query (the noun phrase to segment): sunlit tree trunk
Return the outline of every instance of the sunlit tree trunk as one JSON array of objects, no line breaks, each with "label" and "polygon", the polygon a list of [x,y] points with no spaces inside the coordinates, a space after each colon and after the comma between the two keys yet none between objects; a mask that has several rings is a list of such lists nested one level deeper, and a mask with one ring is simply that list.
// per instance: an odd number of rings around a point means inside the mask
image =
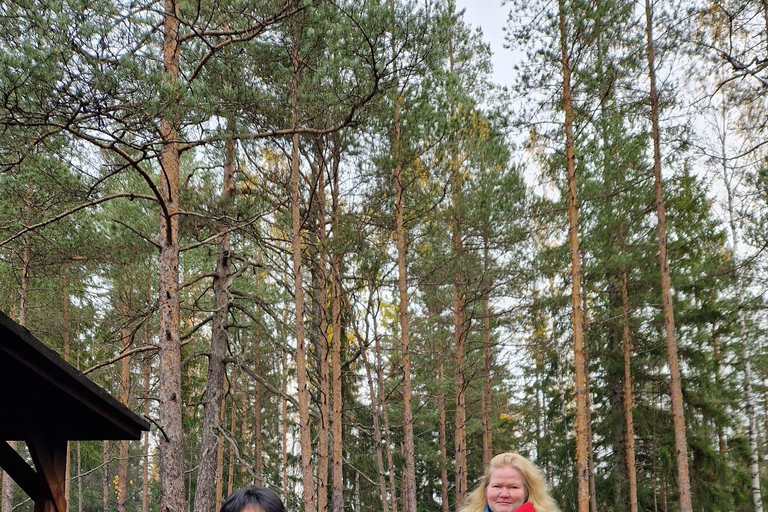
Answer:
[{"label": "sunlit tree trunk", "polygon": [[589,512],[590,502],[588,456],[589,435],[588,420],[588,389],[587,385],[585,344],[583,330],[583,315],[581,289],[581,267],[578,231],[578,205],[576,179],[575,144],[573,133],[573,114],[571,82],[571,67],[568,44],[566,18],[564,0],[559,0],[559,20],[561,51],[561,61],[563,72],[563,107],[565,114],[564,126],[566,139],[565,160],[567,183],[567,194],[566,198],[569,221],[569,247],[572,289],[571,297],[574,356],[576,407],[576,471],[578,490],[578,512]]},{"label": "sunlit tree trunk", "polygon": [[668,258],[666,227],[666,219],[661,171],[660,133],[659,126],[659,101],[656,85],[655,60],[655,49],[652,32],[652,14],[650,0],[645,0],[647,53],[650,84],[651,123],[653,146],[653,164],[655,188],[655,202],[658,221],[657,225],[662,302],[668,361],[673,421],[674,426],[679,495],[681,512],[692,512],[692,505],[687,451],[686,430],[682,392],[671,290],[671,282]]}]

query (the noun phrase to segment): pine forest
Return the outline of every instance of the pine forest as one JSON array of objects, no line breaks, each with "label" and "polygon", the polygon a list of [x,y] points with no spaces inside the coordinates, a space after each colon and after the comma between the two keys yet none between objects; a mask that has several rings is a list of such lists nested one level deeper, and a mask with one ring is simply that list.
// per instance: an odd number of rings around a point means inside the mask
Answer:
[{"label": "pine forest", "polygon": [[[454,0],[1,0],[0,5],[0,294],[0,309],[153,426],[142,440],[70,442],[65,491],[70,512],[216,512],[233,489],[267,485],[295,512],[457,512],[493,455],[512,450],[538,464],[563,512],[761,512],[768,504],[768,19],[768,0],[504,0],[506,58],[513,82],[501,85],[492,80],[491,47]],[[35,503],[4,473],[0,512],[33,512]],[[23,441],[11,446],[28,459]]]}]

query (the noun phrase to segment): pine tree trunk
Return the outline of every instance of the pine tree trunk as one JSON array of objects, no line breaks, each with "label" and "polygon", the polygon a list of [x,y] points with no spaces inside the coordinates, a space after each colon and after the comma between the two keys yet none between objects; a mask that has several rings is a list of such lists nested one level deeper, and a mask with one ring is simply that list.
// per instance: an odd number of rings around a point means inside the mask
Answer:
[{"label": "pine tree trunk", "polygon": [[380,341],[380,337],[377,331],[377,323],[373,323],[376,358],[377,384],[379,406],[381,413],[385,438],[385,450],[387,461],[387,467],[389,475],[389,483],[391,504],[392,512],[398,512],[398,494],[395,479],[395,468],[392,451],[392,443],[387,406],[385,388],[385,383],[382,364],[383,359]]},{"label": "pine tree trunk", "polygon": [[[591,512],[597,512],[596,492],[593,439],[591,425],[592,420],[591,411],[591,397],[588,391],[586,398],[586,410],[588,470],[589,480],[590,506]],[[584,371],[586,383],[586,389],[590,390],[589,365],[589,348],[585,341],[584,347]],[[588,313],[583,299],[582,302],[582,331],[585,340],[588,339],[589,326]],[[584,274],[581,272],[581,289],[585,290]],[[583,255],[580,251],[580,258],[583,259]]]},{"label": "pine tree trunk", "polygon": [[[179,292],[179,186],[179,166],[180,162],[178,124],[175,114],[166,114],[160,118],[160,134],[162,142],[160,165],[163,174],[161,179],[162,211],[160,216],[159,295],[159,424],[161,428],[159,439],[160,467],[160,512],[185,512],[182,406]],[[170,96],[163,99],[170,104],[177,105],[179,100],[178,85],[180,68],[179,19],[178,0],[165,0],[163,60],[164,66],[164,84]]]},{"label": "pine tree trunk", "polygon": [[403,454],[405,461],[405,473],[403,477],[404,489],[403,512],[416,512],[415,454],[412,403],[410,344],[410,322],[406,257],[407,248],[406,237],[406,228],[404,220],[404,191],[402,171],[401,138],[401,104],[398,80],[397,62],[393,59],[394,90],[397,95],[393,117],[393,137],[392,144],[394,160],[395,208],[399,303],[399,316],[401,343],[401,351],[403,378],[402,383],[403,407]]},{"label": "pine tree trunk", "polygon": [[[239,485],[244,482],[248,482],[253,478],[252,485],[258,485],[258,476],[251,477],[246,466],[246,457],[251,445],[247,412],[250,406],[248,388],[246,382],[231,388],[233,400],[237,397],[238,403],[238,411],[242,412],[239,431],[239,439],[241,446],[239,453],[236,450],[237,460],[237,472]],[[238,378],[236,378],[236,383],[243,380],[239,377],[242,372],[238,371]],[[257,476],[255,462],[255,455],[254,460],[253,471]]]},{"label": "pine tree trunk", "polygon": [[110,493],[109,469],[110,465],[109,454],[109,441],[102,441],[102,458],[103,462],[102,473],[102,503],[103,511],[106,512],[109,510]]},{"label": "pine tree trunk", "polygon": [[[259,486],[263,485],[263,443],[261,431],[261,388],[260,384],[257,380],[254,384],[254,389],[253,393],[254,403],[253,409],[254,413],[254,426],[253,426],[255,470],[257,477],[255,485]],[[261,337],[258,324],[257,324],[254,342],[254,355],[255,359],[254,368],[255,372],[260,375],[262,370],[261,361]]]},{"label": "pine tree trunk", "polygon": [[[451,182],[453,218],[451,244],[454,260],[459,265],[454,269],[453,296],[453,312],[455,371],[455,384],[454,388],[455,404],[454,453],[455,475],[455,496],[457,511],[463,504],[467,488],[467,472],[466,409],[464,357],[465,347],[466,290],[461,265],[463,257],[463,243],[461,191],[463,179],[460,174],[460,167],[457,155],[451,154]],[[449,72],[454,73],[453,39],[449,39]]]},{"label": "pine tree trunk", "polygon": [[81,442],[76,444],[76,451],[78,482],[78,512],[83,512],[83,497],[82,472]]},{"label": "pine tree trunk", "polygon": [[[129,448],[128,441],[124,440],[119,441],[118,453],[117,486],[117,512],[126,512],[126,503],[128,492],[128,462]],[[130,394],[130,357],[124,357],[121,361],[120,388],[119,399],[122,404],[128,406]],[[129,348],[131,342],[129,329],[126,326],[120,329],[124,352]],[[130,306],[125,302],[121,307],[124,318],[128,319],[130,312]]]},{"label": "pine tree trunk", "polygon": [[[588,433],[587,431],[588,449],[588,467],[589,481],[590,503],[590,508],[591,512],[597,512],[596,489],[595,475],[594,458],[594,451],[593,438],[591,426],[591,400],[590,395],[588,392],[586,406]],[[590,389],[589,372],[589,358],[588,360],[589,351],[585,346],[585,374],[587,378],[586,388]],[[585,325],[584,331],[586,334],[587,330]],[[586,318],[586,314],[583,316]]]},{"label": "pine tree trunk", "polygon": [[[26,328],[29,297],[31,261],[31,238],[29,234],[25,234],[22,238],[22,264],[20,286],[19,306],[18,323]],[[14,506],[14,493],[15,483],[6,472],[3,472],[1,505],[2,512],[13,512]],[[11,448],[16,449],[17,441],[6,441]]]},{"label": "pine tree trunk", "polygon": [[[287,358],[287,351],[285,348],[282,352],[281,364],[282,372],[282,379],[281,418],[281,474],[282,494],[284,498],[287,498],[289,489],[288,488],[288,401],[283,397],[287,396],[288,363]],[[284,347],[287,347],[287,336],[283,332],[283,339]]]},{"label": "pine tree trunk", "polygon": [[[235,447],[230,443],[228,446],[229,455],[228,466],[227,492],[227,496],[231,495],[235,491],[234,482],[234,476],[236,467],[235,454]],[[230,402],[230,422],[230,432],[233,437],[236,435],[237,421],[237,412],[235,407],[234,398]],[[219,505],[216,510],[220,509]]]},{"label": "pine tree trunk", "polygon": [[[300,463],[302,479],[304,512],[316,512],[316,508],[312,454],[312,444],[309,405],[310,398],[305,343],[304,304],[302,274],[302,227],[300,195],[299,135],[295,132],[292,137],[291,170],[292,237],[295,312],[296,364],[299,410]],[[300,67],[296,27],[292,24],[291,31],[292,53],[291,51],[292,69],[291,100],[292,104],[291,122],[294,129],[298,126],[299,101],[298,97],[299,87],[298,76]]]},{"label": "pine tree trunk", "polygon": [[[483,292],[483,315],[484,325],[483,329],[484,335],[484,383],[482,395],[482,419],[483,441],[483,467],[488,467],[493,456],[492,443],[492,409],[491,405],[492,399],[491,378],[492,364],[490,319],[491,315],[490,302],[490,284],[486,283]],[[485,280],[489,279],[488,275],[489,271],[488,265],[489,259],[489,243],[487,229],[483,236],[485,271]]]},{"label": "pine tree trunk", "polygon": [[[623,399],[625,426],[625,459],[628,482],[629,512],[638,512],[637,480],[635,439],[633,415],[634,403],[632,385],[631,359],[633,351],[633,346],[630,334],[629,315],[628,273],[626,268],[622,267],[620,271],[621,275],[622,330],[623,376]],[[619,234],[622,255],[624,252],[625,236],[623,232]]]},{"label": "pine tree trunk", "polygon": [[[142,499],[141,512],[149,512],[149,466],[150,462],[149,453],[149,430],[143,433],[143,453],[142,476]],[[144,393],[145,397],[144,408],[144,416],[149,419],[150,407],[150,402],[149,398],[150,390],[150,373],[151,369],[149,357],[145,355],[144,364]],[[149,338],[148,342],[152,341]],[[78,456],[79,458],[79,449]]]},{"label": "pine tree trunk", "polygon": [[[216,448],[216,475],[215,479],[216,485],[215,487],[214,508],[213,512],[216,512],[220,510],[223,500],[224,488],[223,490],[224,480],[224,438],[219,436]],[[220,409],[219,424],[223,426],[225,415],[226,395],[222,395]]]},{"label": "pine tree trunk", "polygon": [[[66,362],[70,362],[71,341],[70,330],[68,283],[67,267],[65,265],[62,269],[61,279],[62,307],[62,328],[63,350],[63,357]],[[72,442],[67,442],[65,461],[66,459],[65,473],[65,485],[64,494],[66,498],[66,512],[71,510],[70,498],[71,494],[71,446]]]},{"label": "pine tree trunk", "polygon": [[332,481],[333,485],[332,504],[332,512],[343,512],[344,501],[343,490],[343,405],[341,361],[342,341],[341,308],[342,299],[341,276],[341,250],[338,239],[341,229],[339,207],[339,178],[338,173],[339,157],[335,146],[333,162],[332,205],[332,222],[335,246],[334,253],[331,258],[332,312],[332,327],[333,331],[331,356],[332,380],[332,414],[333,462]]},{"label": "pine tree trunk", "polygon": [[[625,418],[626,405],[624,395],[624,379],[623,368],[611,363],[614,359],[618,361],[624,357],[623,318],[621,314],[611,315],[608,353],[610,354],[607,369],[606,381],[608,389],[610,407],[609,416],[613,418]],[[618,512],[629,512],[628,483],[626,449],[627,444],[625,421],[613,428],[611,439],[613,458],[612,498]],[[623,310],[622,287],[622,273],[619,269],[616,274],[616,284],[611,280],[608,286],[608,302],[610,311],[614,312]],[[618,233],[619,244],[622,243],[623,229],[621,226]]]},{"label": "pine tree trunk", "polygon": [[27,319],[29,299],[29,292],[31,277],[31,238],[29,234],[25,234],[22,238],[23,242],[22,253],[22,264],[20,285],[19,310],[18,323],[22,326],[27,327]]},{"label": "pine tree trunk", "polygon": [[380,409],[369,361],[368,361],[366,348],[361,341],[360,346],[361,359],[365,368],[369,388],[370,404],[372,415],[374,440],[376,447],[376,458],[378,474],[379,491],[381,498],[382,512],[389,512],[389,503],[386,479],[386,470],[384,466],[382,447],[382,440],[380,422]]},{"label": "pine tree trunk", "polygon": [[[755,399],[752,383],[753,376],[751,368],[751,359],[749,344],[746,337],[742,333],[742,356],[744,367],[744,376],[745,406],[748,425],[749,460],[749,471],[751,478],[751,493],[755,512],[763,512],[760,475],[758,445],[757,436],[758,438],[757,416],[755,410]],[[741,329],[743,333],[743,320],[741,320]]]},{"label": "pine tree trunk", "polygon": [[651,116],[654,162],[655,199],[658,221],[657,225],[661,282],[662,303],[670,379],[670,386],[675,439],[679,494],[681,512],[692,512],[691,492],[688,465],[685,417],[677,349],[671,289],[671,282],[667,250],[666,223],[661,164],[659,120],[659,100],[656,86],[655,61],[655,50],[652,32],[652,14],[649,0],[645,0],[646,20],[647,54],[649,68],[650,88]]},{"label": "pine tree trunk", "polygon": [[[214,505],[214,494],[216,482],[216,458],[219,441],[220,416],[226,369],[225,358],[228,352],[228,340],[227,325],[229,317],[230,285],[230,230],[223,223],[218,227],[217,256],[213,285],[214,297],[214,308],[211,325],[211,339],[206,384],[202,401],[203,405],[203,415],[197,478],[194,497],[194,512],[210,512]],[[234,183],[236,141],[231,137],[226,140],[224,160],[224,170],[221,195],[224,208],[230,210],[233,204],[235,190]],[[234,126],[229,126],[230,131],[234,130]]]},{"label": "pine tree trunk", "polygon": [[585,365],[586,356],[583,330],[581,286],[581,267],[578,231],[578,207],[576,179],[575,145],[573,133],[573,109],[571,97],[571,73],[568,46],[564,0],[559,0],[559,17],[561,52],[563,75],[563,106],[565,114],[564,126],[566,138],[565,161],[567,180],[567,205],[569,221],[569,248],[571,267],[572,295],[571,293],[574,355],[576,407],[576,470],[578,490],[578,512],[589,512],[590,502],[588,456],[589,435],[587,403],[588,393]]},{"label": "pine tree trunk", "polygon": [[328,496],[330,420],[331,416],[331,409],[330,398],[331,394],[329,356],[329,339],[330,335],[328,321],[327,281],[328,276],[327,265],[328,257],[326,219],[325,175],[324,171],[325,163],[322,148],[318,147],[316,159],[317,177],[317,186],[315,192],[315,200],[317,216],[318,247],[320,251],[316,274],[316,298],[315,302],[316,312],[319,322],[319,332],[317,338],[317,352],[319,371],[319,385],[320,391],[318,397],[320,413],[320,423],[318,429],[318,453],[317,457],[318,479],[318,511],[327,511]]},{"label": "pine tree trunk", "polygon": [[441,458],[441,465],[440,469],[441,481],[441,512],[449,512],[449,502],[448,489],[449,485],[448,476],[447,434],[446,432],[447,424],[444,387],[444,362],[441,360],[438,366],[438,385],[439,387],[437,401],[438,410],[439,450]]}]

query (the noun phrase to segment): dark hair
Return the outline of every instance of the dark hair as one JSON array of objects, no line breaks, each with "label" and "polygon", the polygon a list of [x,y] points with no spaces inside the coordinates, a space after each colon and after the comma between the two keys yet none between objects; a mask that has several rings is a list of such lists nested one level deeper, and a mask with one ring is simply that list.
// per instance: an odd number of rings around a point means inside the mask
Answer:
[{"label": "dark hair", "polygon": [[249,488],[242,488],[232,493],[223,503],[220,512],[240,512],[251,506],[257,505],[265,512],[285,512],[284,505],[278,496],[271,490],[265,487],[253,487]]}]

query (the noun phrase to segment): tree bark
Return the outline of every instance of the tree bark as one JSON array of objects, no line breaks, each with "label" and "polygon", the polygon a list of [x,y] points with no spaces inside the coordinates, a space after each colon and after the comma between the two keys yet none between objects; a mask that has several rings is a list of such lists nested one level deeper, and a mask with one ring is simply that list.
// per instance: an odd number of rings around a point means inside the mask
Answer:
[{"label": "tree bark", "polygon": [[[216,468],[222,400],[226,367],[224,359],[227,355],[228,341],[227,325],[229,316],[230,288],[230,261],[231,239],[229,228],[223,223],[218,226],[217,256],[215,274],[213,281],[214,307],[211,324],[211,337],[206,384],[202,401],[203,405],[203,413],[198,473],[194,497],[194,512],[211,512],[214,506],[214,495],[216,484]],[[235,188],[234,183],[236,143],[231,137],[226,140],[221,197],[225,211],[230,211],[234,200]],[[230,131],[234,130],[230,120]]]},{"label": "tree bark", "polygon": [[[738,313],[739,331],[741,342],[741,354],[744,370],[744,389],[745,411],[748,427],[749,472],[751,480],[751,494],[755,512],[763,512],[763,507],[760,480],[757,415],[755,409],[756,399],[753,388],[753,375],[751,365],[751,339],[745,332],[744,312],[740,309]],[[733,202],[733,190],[728,168],[726,138],[724,134],[721,138],[722,166],[723,179],[726,189],[727,209],[735,274],[737,270],[737,261],[740,256],[738,230],[736,222],[736,214]],[[716,377],[719,381],[722,372],[720,362],[720,353],[716,336],[713,340],[715,350]],[[725,443],[722,437],[722,426],[718,424],[718,434],[720,438],[720,447],[721,453],[725,453]],[[768,30],[768,9],[766,9],[766,27]]]},{"label": "tree bark", "polygon": [[[234,476],[236,467],[235,454],[235,447],[230,444],[228,446],[229,454],[228,467],[227,476],[228,474],[227,483],[227,496],[231,495],[235,489],[234,484]],[[233,437],[236,437],[237,419],[237,413],[234,400],[234,395],[230,402],[230,407],[231,411],[230,416],[230,432]],[[220,510],[220,505],[219,505],[216,510]]]},{"label": "tree bark", "polygon": [[449,512],[449,503],[448,488],[449,484],[448,477],[447,432],[446,434],[447,423],[444,387],[444,362],[441,360],[438,366],[438,385],[439,387],[437,400],[438,412],[438,421],[439,451],[441,458],[441,466],[440,470],[441,480],[441,512]]},{"label": "tree bark", "polygon": [[[215,499],[214,512],[219,511],[223,500],[224,489],[223,491],[224,479],[224,438],[219,436],[216,448],[216,475],[215,480],[216,484],[215,491]],[[219,424],[223,425],[225,415],[226,395],[222,395],[221,398]]]},{"label": "tree bark", "polygon": [[[282,374],[281,415],[281,474],[282,494],[285,499],[288,495],[288,402],[285,397],[287,396],[288,363],[287,358],[287,349],[283,349],[281,361]],[[287,336],[283,332],[283,337],[284,347],[287,347]]]},{"label": "tree bark", "polygon": [[[129,449],[128,440],[119,441],[118,450],[117,489],[117,512],[126,512],[126,502],[128,494],[128,461]],[[130,367],[131,357],[124,357],[121,361],[120,388],[119,399],[122,404],[128,406],[130,394]],[[130,330],[124,325],[120,330],[121,338],[124,352],[130,347],[131,340],[130,337]],[[130,314],[130,306],[124,298],[122,306],[121,304],[124,321],[126,321]],[[131,292],[126,291],[126,295]]]},{"label": "tree bark", "polygon": [[[179,292],[179,181],[179,121],[176,114],[168,111],[160,118],[160,134],[162,143],[160,159],[161,173],[161,192],[164,210],[160,215],[159,293],[159,423],[161,432],[159,437],[160,469],[160,512],[185,512],[181,368]],[[164,66],[164,83],[169,93],[165,99],[169,105],[177,105],[180,97],[179,90],[180,55],[179,32],[180,22],[178,0],[165,0],[163,60]]]},{"label": "tree bark", "polygon": [[[66,265],[62,269],[62,273],[61,277],[62,281],[62,327],[63,349],[63,357],[66,362],[70,363],[71,342],[70,329],[68,279]],[[71,498],[71,448],[72,442],[67,442],[65,461],[66,459],[65,473],[65,486],[64,493],[66,497],[66,504],[67,508],[65,512],[69,512],[71,509],[70,496]]]},{"label": "tree bark", "polygon": [[692,512],[692,505],[687,451],[686,430],[682,392],[671,291],[671,282],[668,258],[665,211],[661,165],[659,118],[659,100],[656,86],[655,61],[655,50],[652,32],[652,14],[649,0],[645,0],[647,55],[650,83],[651,123],[653,144],[653,161],[659,254],[661,281],[662,304],[670,380],[670,387],[675,438],[677,468],[678,472],[678,490],[681,512]]},{"label": "tree bark", "polygon": [[[26,328],[29,297],[29,292],[31,276],[31,238],[29,234],[25,234],[22,239],[22,264],[20,286],[18,323]],[[14,506],[14,489],[15,483],[6,472],[3,472],[1,505],[2,512],[13,512]],[[16,449],[17,441],[6,441],[11,448]]]},{"label": "tree bark", "polygon": [[[78,512],[83,512],[83,492],[82,477],[78,476]],[[78,442],[76,446],[77,471],[78,475],[82,474],[82,465],[81,448],[81,444]]]},{"label": "tree bark", "polygon": [[389,512],[389,503],[386,479],[386,470],[384,466],[382,447],[382,440],[380,422],[380,409],[371,369],[367,356],[367,351],[361,340],[360,352],[362,361],[366,371],[366,375],[368,383],[372,414],[374,440],[376,447],[376,457],[378,476],[379,492],[381,496],[382,512]]},{"label": "tree bark", "polygon": [[395,469],[392,451],[392,443],[387,406],[385,388],[385,382],[382,365],[383,361],[383,357],[381,348],[380,337],[377,331],[377,324],[375,321],[373,325],[374,333],[374,340],[376,356],[377,385],[379,406],[381,413],[385,438],[385,449],[387,460],[387,465],[389,476],[389,482],[391,506],[393,512],[398,512],[398,499],[397,486],[395,480]]},{"label": "tree bark", "polygon": [[317,186],[314,192],[316,208],[318,243],[320,250],[316,273],[316,308],[319,325],[319,332],[317,338],[317,352],[319,371],[319,393],[318,397],[320,413],[320,423],[318,429],[318,453],[317,457],[318,479],[318,512],[327,510],[328,495],[330,423],[331,413],[331,381],[329,359],[329,338],[331,334],[329,330],[328,319],[327,283],[328,279],[328,250],[326,225],[325,160],[319,139],[316,151]]},{"label": "tree bark", "polygon": [[[300,463],[302,477],[304,512],[316,512],[316,507],[312,459],[311,428],[309,410],[310,399],[305,342],[304,305],[302,274],[302,228],[300,193],[299,135],[295,132],[292,136],[291,171],[292,238],[295,315],[296,360],[299,413]],[[292,44],[291,57],[292,64],[291,97],[292,105],[291,120],[293,129],[298,128],[299,100],[298,96],[300,67],[298,41],[295,24],[291,24],[291,40]]]},{"label": "tree bark", "polygon": [[[263,485],[263,443],[261,431],[261,385],[257,380],[254,384],[253,398],[254,402],[253,410],[254,416],[254,425],[253,429],[254,443],[254,458],[255,472],[258,477],[254,483],[258,486]],[[257,324],[254,342],[254,370],[257,374],[261,374],[262,369],[261,362],[261,337],[258,324]]]},{"label": "tree bark", "polygon": [[[631,359],[633,351],[633,345],[631,340],[629,323],[630,319],[629,314],[628,273],[625,266],[620,269],[621,277],[622,329],[623,379],[623,399],[625,426],[625,445],[624,443],[626,469],[628,481],[628,492],[629,512],[638,512],[637,483],[635,438],[633,415],[634,403],[632,385]],[[621,253],[625,253],[624,247],[625,239],[623,231],[620,235]]]},{"label": "tree bark", "polygon": [[342,339],[341,306],[342,302],[341,271],[341,250],[339,239],[341,229],[339,207],[339,159],[338,148],[335,144],[334,149],[332,183],[332,218],[334,249],[331,259],[332,313],[332,327],[333,331],[331,356],[332,382],[332,402],[333,460],[332,483],[333,487],[332,502],[332,512],[343,512],[344,503],[343,466],[343,398],[341,365]]},{"label": "tree bark", "polygon": [[102,473],[102,507],[105,512],[109,510],[110,493],[109,478],[109,465],[110,467],[109,445],[109,441],[102,441],[102,458],[103,462]]},{"label": "tree bark", "polygon": [[[467,458],[465,372],[464,365],[466,330],[465,322],[466,292],[461,264],[463,257],[463,238],[461,192],[463,179],[460,172],[459,158],[453,150],[456,144],[451,144],[451,184],[453,217],[451,243],[454,261],[458,263],[454,270],[453,295],[453,312],[455,372],[455,383],[454,387],[455,403],[454,452],[455,476],[455,496],[457,511],[463,504],[467,488]],[[454,73],[453,39],[449,40],[449,72]]]},{"label": "tree bark", "polygon": [[[484,286],[483,295],[483,327],[484,341],[483,345],[484,357],[484,382],[482,398],[483,462],[483,467],[488,467],[493,456],[492,443],[492,404],[491,374],[492,368],[491,335],[490,319],[491,315],[490,300],[490,284],[486,282]],[[483,236],[485,271],[485,280],[490,279],[489,274],[489,236],[486,229]]]},{"label": "tree bark", "polygon": [[[405,461],[405,472],[403,476],[404,490],[404,499],[403,508],[405,512],[416,512],[415,453],[412,402],[410,347],[410,324],[407,269],[407,230],[404,220],[404,194],[401,146],[401,98],[398,79],[397,59],[393,57],[393,89],[396,95],[393,119],[392,145],[394,164],[393,176],[395,187],[395,208],[399,306],[399,318],[403,380],[402,381],[403,411],[403,454]],[[394,4],[391,0],[390,3],[394,10]],[[393,40],[393,54],[395,53]]]},{"label": "tree bark", "polygon": [[571,265],[572,291],[571,295],[574,355],[576,408],[576,470],[578,490],[578,512],[589,512],[590,502],[588,457],[588,391],[585,364],[586,358],[583,328],[583,307],[581,293],[581,267],[578,232],[578,206],[576,179],[575,144],[573,133],[573,113],[571,83],[571,74],[564,0],[559,0],[559,21],[562,65],[563,71],[563,105],[565,116],[564,126],[566,139],[565,158],[567,189],[567,206],[569,221],[569,250]]},{"label": "tree bark", "polygon": [[[150,461],[149,454],[149,430],[143,433],[143,452],[142,475],[142,499],[141,512],[149,512],[149,465]],[[149,356],[145,356],[144,361],[144,416],[148,418],[150,411],[150,402],[149,398],[150,388],[150,373],[151,369]],[[80,470],[78,468],[78,475]],[[146,340],[149,342],[152,340]]]}]

